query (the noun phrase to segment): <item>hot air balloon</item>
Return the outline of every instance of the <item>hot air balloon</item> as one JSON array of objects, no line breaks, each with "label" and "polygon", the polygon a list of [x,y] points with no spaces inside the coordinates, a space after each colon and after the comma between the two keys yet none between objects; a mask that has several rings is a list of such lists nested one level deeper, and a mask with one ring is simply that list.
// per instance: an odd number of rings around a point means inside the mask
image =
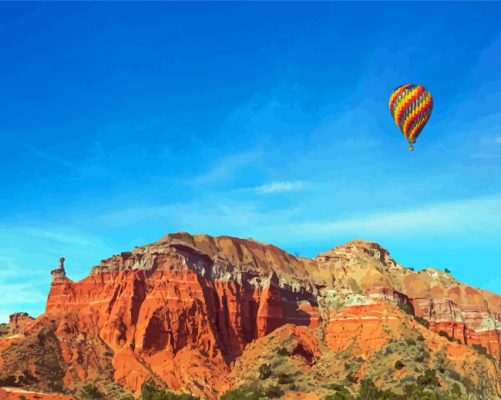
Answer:
[{"label": "hot air balloon", "polygon": [[391,95],[389,101],[389,108],[391,115],[409,143],[409,150],[413,152],[413,146],[417,138],[429,119],[431,115],[433,107],[433,99],[431,94],[427,89],[420,85],[414,84],[405,84],[395,89]]}]

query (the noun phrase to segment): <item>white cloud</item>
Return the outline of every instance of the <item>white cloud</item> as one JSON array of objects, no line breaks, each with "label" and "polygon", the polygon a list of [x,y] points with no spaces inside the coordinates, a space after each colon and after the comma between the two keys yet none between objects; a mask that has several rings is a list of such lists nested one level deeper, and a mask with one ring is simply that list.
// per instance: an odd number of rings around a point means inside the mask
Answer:
[{"label": "white cloud", "polygon": [[36,286],[35,282],[19,283],[10,283],[0,282],[0,291],[2,292],[2,296],[0,299],[0,307],[15,305],[28,305],[42,304],[45,302],[46,298]]},{"label": "white cloud", "polygon": [[190,180],[188,183],[195,184],[208,184],[222,181],[229,178],[234,175],[237,171],[243,167],[257,163],[262,156],[262,152],[256,151],[248,151],[221,158],[214,163],[208,171],[195,178]]},{"label": "white cloud", "polygon": [[377,146],[381,144],[381,142],[380,141],[373,138],[367,137],[353,137],[345,140],[344,144],[348,146],[362,148],[372,148]]},{"label": "white cloud", "polygon": [[192,202],[157,205],[146,207],[137,207],[114,211],[98,216],[98,220],[105,225],[117,227],[148,223],[160,224],[164,229],[163,233],[184,230],[192,233],[227,234],[246,236],[253,227],[258,225],[262,226],[279,221],[289,221],[299,211],[295,208],[289,208],[272,211],[262,210],[257,203],[245,201],[235,201],[216,195],[206,198],[202,198]]},{"label": "white cloud", "polygon": [[0,321],[10,314],[15,312],[26,311],[33,315],[37,315],[43,312],[51,278],[50,271],[57,267],[59,256],[66,256],[68,261],[66,267],[70,277],[82,277],[88,274],[89,267],[102,258],[111,255],[113,251],[101,238],[86,232],[59,226],[30,226],[14,225],[0,225],[0,289]]},{"label": "white cloud", "polygon": [[[482,134],[480,138],[480,144],[487,146],[497,145],[501,145],[501,133],[498,133],[500,129],[497,127],[501,121],[501,114],[494,114],[488,118],[481,119],[480,128]],[[479,135],[478,128],[475,130],[475,134]],[[485,125],[489,125],[486,128],[481,128]]]},{"label": "white cloud", "polygon": [[355,236],[364,235],[403,235],[407,234],[430,235],[442,234],[447,235],[456,235],[475,232],[496,232],[501,224],[501,196],[492,196],[445,203],[434,204],[402,211],[376,213],[335,220],[303,222],[277,227],[284,232],[297,232],[304,237],[314,236],[319,237],[325,237],[332,234],[351,234]]},{"label": "white cloud", "polygon": [[74,169],[78,170],[80,168],[78,164],[69,161],[63,158],[54,155],[28,144],[21,143],[20,145],[22,146],[33,154],[45,160],[67,168]]},{"label": "white cloud", "polygon": [[[2,255],[0,258],[0,294],[0,322],[7,322],[10,314],[20,311],[31,311],[34,307],[42,310],[46,298],[40,286],[40,271],[35,271],[30,268],[24,268],[17,264],[13,256],[9,255]],[[2,248],[0,251],[3,254],[12,254],[18,252],[15,250]]]},{"label": "white cloud", "polygon": [[304,182],[300,181],[278,181],[272,182],[255,188],[256,192],[264,194],[268,194],[286,192],[296,191],[300,190],[304,188]]},{"label": "white cloud", "polygon": [[501,154],[484,152],[478,152],[471,154],[471,156],[469,156],[473,159],[482,160],[492,160],[499,159],[501,158]]},{"label": "white cloud", "polygon": [[[161,205],[145,208],[125,209],[101,216],[100,220],[106,224],[119,226],[154,221],[163,225],[166,230],[185,230],[197,233],[228,234],[246,237],[251,236],[259,240],[278,243],[300,242],[306,244],[312,240],[326,239],[335,235],[340,235],[354,238],[368,236],[398,236],[403,235],[424,236],[443,235],[451,237],[481,232],[488,235],[495,235],[501,225],[501,195],[484,197],[424,205],[420,207],[411,207],[375,212],[361,210],[351,216],[336,217],[335,215],[320,220],[304,218],[304,206],[299,205],[277,209],[262,208],[259,202],[234,202],[217,196],[190,203]],[[259,187],[264,193],[275,193],[275,191],[297,189],[301,185],[289,184],[285,182],[277,182]]]},{"label": "white cloud", "polygon": [[85,233],[58,227],[59,228],[23,228],[21,230],[24,235],[40,239],[69,245],[88,246],[103,244],[101,240],[91,235]]},{"label": "white cloud", "polygon": [[17,279],[21,278],[24,280],[28,278],[40,278],[46,275],[41,271],[30,269],[22,268],[15,262],[16,254],[19,254],[19,250],[10,248],[0,248],[0,286],[4,280],[9,279],[15,278]]}]

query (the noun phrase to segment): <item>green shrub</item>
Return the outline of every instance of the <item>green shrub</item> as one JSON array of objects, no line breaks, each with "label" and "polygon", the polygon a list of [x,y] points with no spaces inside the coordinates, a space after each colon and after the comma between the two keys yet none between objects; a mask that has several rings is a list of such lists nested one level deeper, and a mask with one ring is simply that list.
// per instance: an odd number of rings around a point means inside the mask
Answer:
[{"label": "green shrub", "polygon": [[329,389],[335,391],[335,393],[331,394],[326,397],[325,396],[325,400],[354,400],[354,398],[350,391],[345,387],[345,386],[333,383],[329,387]]},{"label": "green shrub", "polygon": [[429,321],[422,317],[415,317],[415,320],[419,323],[427,328],[429,328],[430,324]]},{"label": "green shrub", "polygon": [[411,315],[413,314],[412,309],[410,305],[406,303],[404,303],[401,307],[402,310],[408,314]]},{"label": "green shrub", "polygon": [[473,344],[472,346],[474,350],[478,352],[478,353],[483,355],[487,355],[487,349],[483,346],[479,344]]},{"label": "green shrub", "polygon": [[286,373],[280,373],[278,376],[278,382],[281,384],[289,384],[293,382],[294,380],[292,376]]},{"label": "green shrub", "polygon": [[83,386],[81,390],[81,395],[82,399],[95,400],[99,400],[104,398],[104,395],[99,391],[97,387],[91,384],[86,384],[88,385]]},{"label": "green shrub", "polygon": [[291,355],[290,354],[288,350],[284,347],[280,347],[277,351],[277,354],[281,356],[287,357]]},{"label": "green shrub", "polygon": [[154,396],[158,391],[158,389],[155,383],[151,380],[150,380],[146,382],[141,386],[141,399],[144,400],[154,400]]},{"label": "green shrub", "polygon": [[394,366],[394,368],[397,370],[401,370],[404,366],[405,365],[401,362],[403,361],[397,360]]},{"label": "green shrub", "polygon": [[271,385],[267,387],[264,392],[265,396],[266,396],[270,398],[279,398],[283,396],[284,394],[284,392],[279,386],[275,385]]},{"label": "green shrub", "polygon": [[425,358],[425,355],[423,353],[416,355],[416,357],[414,359],[415,361],[420,363],[424,362]]},{"label": "green shrub", "polygon": [[418,377],[417,379],[417,383],[418,385],[423,387],[428,386],[439,386],[439,382],[435,370],[427,369],[424,374]]},{"label": "green shrub", "polygon": [[349,372],[351,373],[347,375],[346,379],[351,383],[356,384],[358,381],[358,377],[353,373],[355,372]]},{"label": "green shrub", "polygon": [[453,380],[460,381],[462,380],[460,374],[454,370],[451,370],[451,369],[447,371],[448,374]]},{"label": "green shrub", "polygon": [[177,394],[163,389],[159,389],[154,382],[150,380],[142,385],[141,392],[141,399],[144,400],[195,400],[200,399],[188,393]]},{"label": "green shrub", "polygon": [[407,344],[407,345],[411,346],[415,346],[416,345],[416,341],[414,339],[410,338],[406,338],[405,340]]},{"label": "green shrub", "polygon": [[438,332],[439,336],[447,338],[449,341],[453,341],[453,338],[446,332],[442,330],[441,330]]},{"label": "green shrub", "polygon": [[[324,400],[419,400],[458,400],[463,398],[460,387],[456,382],[451,386],[448,391],[440,389],[440,385],[435,371],[428,369],[422,375],[418,377],[417,381],[403,386],[403,395],[395,393],[389,390],[384,390],[378,389],[370,379],[362,379],[359,391],[358,396],[354,397],[346,388],[341,385],[335,384],[330,385],[329,389],[336,392],[325,397]],[[401,381],[402,384],[413,379],[409,376]]]},{"label": "green shrub", "polygon": [[17,386],[17,384],[16,377],[12,375],[8,375],[0,377],[0,386]]},{"label": "green shrub", "polygon": [[271,367],[269,364],[262,364],[259,368],[259,378],[262,380],[266,379],[271,376],[272,372]]},{"label": "green shrub", "polygon": [[376,399],[380,395],[380,391],[378,389],[370,379],[364,379],[361,383],[358,398],[360,400],[372,400]]},{"label": "green shrub", "polygon": [[175,393],[170,392],[166,392],[168,396],[167,399],[168,400],[199,400],[199,397],[194,396],[188,393],[175,394]]},{"label": "green shrub", "polygon": [[23,375],[18,376],[17,381],[20,387],[21,386],[26,386],[31,384],[37,382],[37,380],[28,369],[25,369],[22,374]]},{"label": "green shrub", "polygon": [[261,393],[258,387],[241,387],[236,389],[225,392],[222,396],[220,400],[259,400],[261,396]]},{"label": "green shrub", "polygon": [[355,400],[355,399],[351,393],[346,394],[344,393],[336,392],[336,393],[329,395],[328,394],[325,398],[325,400]]},{"label": "green shrub", "polygon": [[298,391],[299,389],[298,385],[297,385],[294,383],[293,383],[289,386],[289,390],[292,391]]},{"label": "green shrub", "polygon": [[462,392],[460,386],[456,383],[455,383],[451,386],[450,391],[450,393],[452,397],[452,398],[457,399],[461,398],[462,394]]}]

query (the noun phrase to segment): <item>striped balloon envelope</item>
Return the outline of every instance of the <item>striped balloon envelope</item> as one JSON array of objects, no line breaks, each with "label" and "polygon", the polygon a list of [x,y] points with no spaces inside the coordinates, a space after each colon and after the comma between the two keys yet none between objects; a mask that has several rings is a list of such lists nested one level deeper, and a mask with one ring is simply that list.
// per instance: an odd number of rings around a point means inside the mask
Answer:
[{"label": "striped balloon envelope", "polygon": [[420,85],[414,84],[405,84],[395,89],[391,95],[389,101],[389,108],[391,115],[409,143],[409,150],[413,151],[413,145],[431,116],[433,105],[433,99],[431,94],[427,89]]}]

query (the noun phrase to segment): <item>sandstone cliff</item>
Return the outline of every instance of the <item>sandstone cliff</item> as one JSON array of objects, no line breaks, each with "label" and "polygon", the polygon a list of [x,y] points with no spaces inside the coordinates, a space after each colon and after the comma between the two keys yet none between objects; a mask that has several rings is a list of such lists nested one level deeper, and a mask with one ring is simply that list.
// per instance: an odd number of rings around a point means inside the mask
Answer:
[{"label": "sandstone cliff", "polygon": [[[12,376],[24,386],[50,391],[76,390],[86,381],[106,389],[112,398],[126,392],[137,393],[144,382],[151,379],[176,391],[186,391],[214,400],[227,389],[243,383],[257,374],[253,365],[279,346],[287,345],[296,372],[308,376],[310,387],[349,376],[355,384],[366,375],[378,376],[374,360],[386,359],[381,350],[406,339],[422,339],[422,351],[429,355],[428,364],[444,357],[457,372],[469,362],[483,363],[490,372],[490,361],[469,346],[475,345],[495,358],[500,358],[501,296],[462,284],[448,274],[432,269],[415,272],[395,262],[386,250],[374,243],[354,240],[311,259],[295,257],[272,245],[225,236],[217,237],[179,233],[165,236],[159,241],[106,259],[92,269],[88,277],[76,283],[67,278],[62,258],[58,268],[52,271],[53,279],[44,314],[32,321],[24,317],[11,319],[11,331],[17,335],[0,338],[0,376]],[[356,371],[344,371],[339,356],[348,353],[357,357]],[[381,385],[397,385],[400,377],[379,381]],[[398,373],[415,373],[411,369]]]}]

